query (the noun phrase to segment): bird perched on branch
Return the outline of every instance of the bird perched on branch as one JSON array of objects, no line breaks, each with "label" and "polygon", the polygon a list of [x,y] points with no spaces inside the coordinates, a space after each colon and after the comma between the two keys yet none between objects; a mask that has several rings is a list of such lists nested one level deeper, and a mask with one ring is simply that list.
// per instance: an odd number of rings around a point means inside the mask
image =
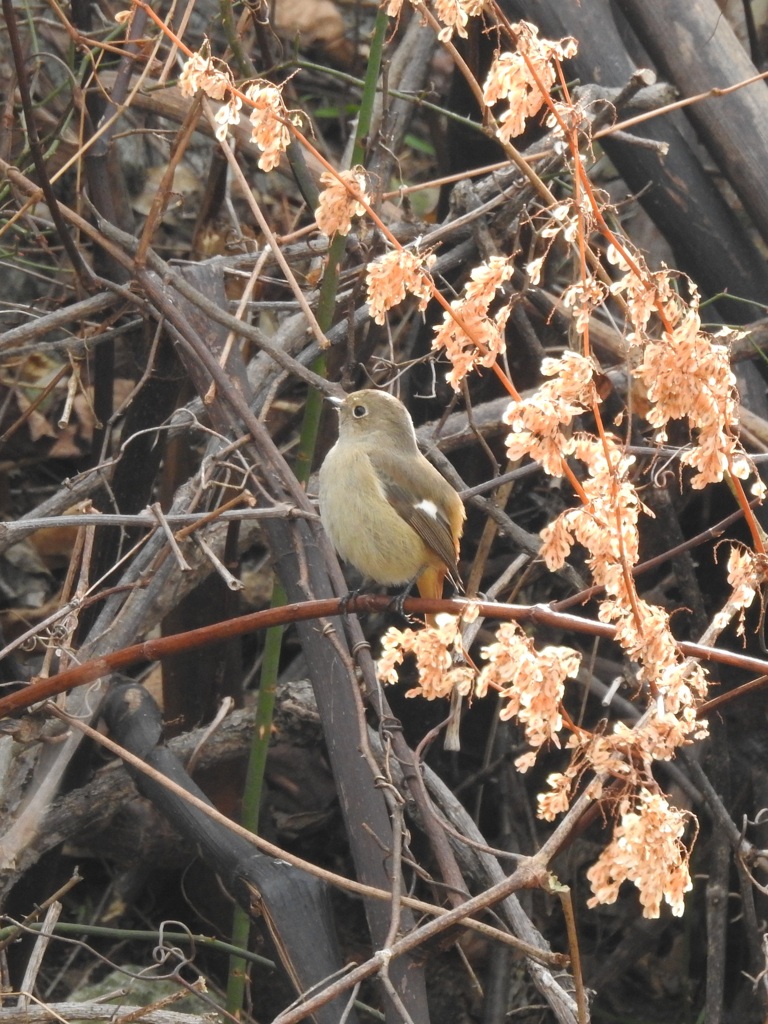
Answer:
[{"label": "bird perched on branch", "polygon": [[400,401],[383,391],[361,390],[342,398],[331,398],[339,412],[339,438],[324,460],[318,480],[321,521],[339,555],[362,574],[381,585],[411,587],[415,581],[421,598],[441,599],[446,575],[459,585],[457,562],[465,515],[463,503],[455,490],[419,451],[410,414]]}]

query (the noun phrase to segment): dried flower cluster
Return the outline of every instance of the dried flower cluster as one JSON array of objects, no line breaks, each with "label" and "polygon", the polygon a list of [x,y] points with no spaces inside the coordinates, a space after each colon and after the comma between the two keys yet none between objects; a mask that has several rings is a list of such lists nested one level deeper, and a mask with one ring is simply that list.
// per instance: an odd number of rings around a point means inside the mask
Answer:
[{"label": "dried flower cluster", "polygon": [[545,359],[542,364],[542,374],[549,379],[528,400],[511,402],[504,415],[504,421],[512,429],[506,440],[508,458],[514,462],[527,455],[539,462],[550,475],[561,475],[564,457],[575,453],[576,441],[569,428],[574,418],[589,410],[598,399],[593,381],[594,373],[592,362],[575,352],[567,351],[558,359]]},{"label": "dried flower cluster", "polygon": [[[570,245],[575,241],[578,235],[579,221],[575,213],[575,205],[573,201],[569,200],[559,203],[544,213],[545,223],[537,231],[538,238],[547,241],[547,248],[543,254],[528,262],[525,269],[531,285],[536,285],[540,283],[541,273],[548,254],[555,239],[560,236],[564,242]],[[582,199],[581,210],[586,225],[591,222],[591,211],[586,202]]]},{"label": "dried flower cluster", "polygon": [[[681,840],[687,821],[657,793],[651,771],[652,761],[671,758],[679,746],[707,734],[695,711],[707,694],[708,678],[700,663],[680,656],[666,611],[639,598],[630,570],[638,560],[640,518],[645,511],[630,474],[633,463],[617,439],[603,432],[597,438],[574,430],[573,418],[599,412],[589,361],[571,352],[541,367],[547,379],[531,399],[511,403],[504,418],[511,428],[507,443],[509,457],[516,460],[528,454],[554,475],[563,473],[566,457],[581,464],[582,505],[566,511],[542,531],[542,554],[551,570],[562,566],[574,543],[583,545],[594,581],[606,589],[598,617],[617,626],[617,639],[637,667],[638,681],[646,683],[654,698],[641,722],[633,730],[619,722],[608,735],[576,733],[567,741],[573,755],[567,770],[548,777],[549,791],[539,797],[539,815],[548,819],[568,809],[575,785],[588,772],[597,773],[589,792],[599,798],[604,778],[620,778],[637,793],[624,800],[613,839],[589,874],[596,902],[612,902],[625,878],[636,883],[646,916],[657,916],[663,898],[678,914],[683,912],[683,893],[690,888],[686,849]],[[695,470],[694,487],[721,480],[726,471],[743,478],[751,469],[736,436],[736,394],[726,349],[701,331],[696,293],[688,304],[671,285],[669,273],[650,274],[637,253],[626,259],[613,250],[611,259],[624,273],[610,291],[624,296],[631,332],[628,341],[642,352],[632,372],[645,385],[649,403],[648,420],[663,441],[670,419],[686,419],[697,443],[682,460]],[[733,550],[729,560],[730,608],[745,608],[753,599],[762,571],[748,553]],[[590,278],[579,289],[577,330],[585,330],[592,310],[606,300],[608,289]]]},{"label": "dried flower cluster", "polygon": [[[467,38],[466,27],[470,18],[481,14],[486,4],[486,0],[434,0],[434,11],[436,18],[444,25],[437,37],[442,41],[450,40],[454,32],[461,37]],[[403,0],[389,0],[387,7],[387,14],[391,17],[398,17],[402,9]],[[410,0],[417,9],[421,6],[420,0]]]},{"label": "dried flower cluster", "polygon": [[[583,547],[594,581],[605,589],[599,618],[616,626],[618,641],[638,667],[637,676],[655,698],[635,729],[620,723],[602,733],[570,728],[571,764],[548,779],[549,791],[539,796],[539,815],[550,820],[567,809],[577,784],[590,774],[589,793],[599,798],[606,780],[620,778],[627,788],[614,838],[590,874],[596,901],[613,900],[623,879],[631,879],[638,887],[646,913],[657,914],[664,898],[678,913],[690,882],[682,834],[687,821],[658,794],[651,770],[653,760],[672,758],[677,747],[706,732],[695,711],[707,691],[707,676],[699,664],[680,656],[666,612],[640,599],[631,572],[638,559],[643,506],[631,475],[634,463],[619,439],[602,430],[595,436],[584,432],[581,420],[600,415],[593,360],[572,350],[543,362],[544,382],[533,396],[511,402],[503,418],[510,428],[506,443],[510,461],[533,457],[551,476],[572,475],[566,463],[578,466],[579,505],[566,511],[542,531],[542,555],[551,570],[562,566],[576,543]],[[662,437],[670,419],[686,417],[700,444],[686,456],[704,484],[730,471],[749,469],[735,437],[735,391],[725,349],[702,334],[696,302],[683,303],[666,274],[651,275],[640,259],[614,248],[610,257],[621,273],[612,286],[587,270],[562,293],[562,306],[573,310],[576,332],[586,339],[594,311],[616,295],[626,303],[630,343],[642,351],[633,371],[648,393],[650,423]],[[517,625],[505,623],[482,653],[484,664],[476,679],[456,662],[457,626],[388,632],[379,669],[382,680],[393,682],[406,652],[416,655],[419,683],[409,695],[446,696],[457,686],[480,697],[493,687],[503,698],[501,715],[520,722],[531,749],[516,760],[519,771],[529,769],[544,744],[560,745],[566,680],[578,672],[581,655],[567,648],[549,647],[539,651]],[[494,256],[471,272],[469,282],[435,329],[433,348],[445,352],[452,366],[447,378],[456,389],[473,368],[492,365],[503,349],[508,303],[491,312],[500,290],[511,276],[511,261]],[[485,84],[485,103],[509,102],[500,119],[499,135],[505,142],[524,131],[525,120],[553,101],[549,93],[557,78],[557,63],[575,52],[573,39],[555,43],[540,39],[533,25],[516,24],[517,50],[497,56]],[[369,305],[377,322],[409,292],[426,301],[424,268],[417,256],[391,253],[368,266]],[[551,208],[541,234],[548,251],[528,264],[528,275],[535,284],[556,237],[568,247],[595,228],[594,215],[584,192]],[[733,572],[733,585],[742,587],[744,602],[754,593],[755,568],[742,560]],[[441,17],[459,33],[466,23],[454,3]],[[559,104],[564,125],[576,125],[581,114]]]},{"label": "dried flower cluster", "polygon": [[429,269],[436,259],[431,252],[421,253],[403,249],[395,249],[369,263],[366,270],[367,299],[370,313],[376,323],[384,325],[387,311],[402,302],[408,293],[419,298],[418,309],[423,312],[432,294],[433,287],[429,273]]},{"label": "dried flower cluster", "polygon": [[464,663],[459,627],[461,619],[448,615],[439,615],[435,626],[415,630],[408,628],[402,631],[393,627],[389,629],[382,639],[382,654],[377,665],[378,676],[384,683],[395,684],[399,679],[396,667],[402,663],[407,652],[415,655],[419,678],[417,686],[406,692],[407,697],[421,696],[429,700],[448,696],[456,689],[464,695],[470,694],[474,680],[474,672]]},{"label": "dried flower cluster", "polygon": [[619,816],[612,840],[587,873],[594,895],[588,902],[588,906],[615,903],[622,882],[629,879],[636,885],[645,918],[656,918],[660,915],[662,901],[666,901],[675,916],[682,916],[684,909],[684,894],[693,888],[688,868],[688,852],[682,840],[688,821],[685,813],[671,807],[661,794],[643,789],[634,797],[628,797],[621,801]]},{"label": "dried flower cluster", "polygon": [[[731,369],[727,345],[719,343],[701,328],[697,291],[690,282],[691,299],[686,304],[673,287],[671,275],[664,271],[652,273],[646,269],[639,253],[632,255],[632,268],[614,246],[608,248],[607,258],[623,271],[623,276],[611,286],[612,293],[624,295],[633,329],[627,339],[631,344],[642,347],[642,361],[633,373],[645,387],[652,406],[646,418],[657,431],[657,441],[666,442],[669,420],[686,419],[695,441],[694,446],[682,455],[682,462],[696,470],[691,479],[692,486],[699,489],[722,480],[726,472],[745,480],[753,470],[737,438],[738,408],[735,377]],[[662,322],[661,336],[657,339],[648,336],[647,328],[654,313]],[[758,483],[756,493],[764,497],[764,487]]]},{"label": "dried flower cluster", "polygon": [[526,771],[535,761],[535,750],[549,741],[560,747],[558,734],[562,727],[561,704],[567,678],[576,676],[582,656],[569,648],[552,646],[536,651],[531,638],[527,637],[516,623],[503,623],[497,631],[495,642],[482,649],[481,655],[486,664],[480,672],[476,687],[477,696],[483,696],[490,687],[497,690],[501,698],[508,703],[499,711],[502,719],[516,718],[524,728],[526,740],[534,750],[519,757],[515,763],[519,771]]},{"label": "dried flower cluster", "polygon": [[319,230],[330,237],[336,233],[347,235],[351,228],[352,218],[361,216],[366,212],[361,200],[368,205],[370,198],[366,192],[367,184],[364,169],[358,166],[349,170],[339,172],[338,176],[326,171],[321,174],[320,181],[325,187],[319,196],[319,205],[316,211],[316,220]]},{"label": "dried flower cluster", "polygon": [[[599,799],[608,780],[621,779],[625,788],[613,839],[589,874],[596,902],[613,901],[623,880],[636,884],[646,915],[656,916],[664,900],[679,914],[690,883],[683,835],[687,817],[669,806],[653,780],[652,762],[672,758],[679,747],[706,734],[706,723],[697,718],[697,709],[707,694],[708,678],[699,662],[681,657],[666,611],[639,598],[631,571],[638,561],[643,507],[633,478],[634,462],[619,439],[602,429],[595,435],[585,433],[582,420],[601,417],[593,360],[572,350],[543,363],[544,382],[533,396],[511,402],[503,418],[510,428],[506,443],[510,461],[533,457],[550,475],[578,480],[579,505],[562,513],[542,531],[542,555],[551,570],[562,566],[576,543],[583,547],[594,581],[605,589],[598,617],[615,625],[617,640],[637,667],[637,680],[651,696],[647,712],[633,729],[620,722],[598,733],[572,728],[565,744],[573,757],[564,771],[549,776],[549,790],[539,796],[539,815],[549,820],[568,809],[576,786],[588,777],[588,793]],[[630,369],[647,396],[647,419],[662,442],[671,419],[686,420],[694,442],[682,461],[693,469],[696,488],[722,479],[726,472],[743,479],[752,469],[737,439],[737,398],[726,345],[702,332],[695,291],[686,303],[667,272],[651,273],[627,242],[610,247],[609,260],[619,270],[613,283],[588,270],[562,292],[562,307],[573,310],[575,331],[586,340],[594,311],[616,296],[624,303],[628,344],[639,352]],[[580,656],[569,648],[536,648],[516,625],[503,624],[482,654],[485,664],[474,682],[462,673],[459,685],[479,696],[493,687],[504,699],[501,715],[519,720],[531,749],[515,762],[520,771],[529,768],[545,743],[559,745],[563,725],[562,702],[566,680],[578,671]],[[511,272],[510,263],[500,256],[474,269],[464,291],[435,330],[434,348],[445,352],[452,366],[447,378],[455,388],[475,367],[491,365],[503,348],[508,306],[491,313],[491,306]],[[506,141],[523,131],[526,119],[554,100],[548,94],[556,80],[556,64],[576,50],[572,39],[556,43],[540,40],[535,27],[517,24],[517,52],[498,55],[485,83],[485,103],[510,102],[500,119],[499,135]],[[380,669],[387,682],[396,679],[395,667],[407,650],[416,653],[421,682],[410,694],[447,695],[455,685],[454,634],[445,641],[428,628],[419,642],[409,633],[388,635]],[[595,229],[595,216],[584,192],[550,209],[541,237],[548,251],[528,264],[529,278],[536,283],[556,237],[568,247]],[[424,276],[411,258],[403,267],[389,255],[400,276],[369,273],[370,308],[378,320],[409,291],[418,295]],[[728,576],[733,590],[728,614],[751,603],[764,570],[747,552],[732,551]],[[576,125],[581,115],[559,103],[564,125]]]},{"label": "dried flower cluster", "polygon": [[494,60],[484,85],[483,100],[490,107],[502,100],[507,101],[508,106],[498,118],[499,126],[496,134],[504,143],[524,132],[526,119],[534,115],[542,108],[551,89],[557,80],[556,63],[575,55],[577,51],[576,41],[570,37],[557,42],[539,38],[537,28],[528,22],[522,21],[511,26],[516,37],[516,52],[502,52]]},{"label": "dried flower cluster", "polygon": [[467,38],[466,26],[470,17],[475,17],[481,13],[485,5],[485,0],[434,0],[435,14],[445,27],[438,33],[438,38],[442,41],[450,40],[454,32],[462,38]]},{"label": "dried flower cluster", "polygon": [[252,109],[249,117],[252,127],[251,139],[262,152],[258,163],[262,170],[269,171],[278,165],[282,154],[287,149],[291,138],[288,124],[293,122],[284,104],[280,88],[260,79],[245,86],[243,92],[237,91],[231,70],[225,63],[212,57],[207,41],[200,50],[190,56],[179,77],[179,86],[183,96],[192,97],[199,90],[222,104],[215,116],[217,137],[221,142],[226,138],[230,127],[239,124],[244,97]]},{"label": "dried flower cluster", "polygon": [[[549,741],[559,746],[558,734],[562,727],[561,704],[566,679],[575,676],[582,656],[568,648],[551,646],[538,651],[516,623],[504,623],[497,632],[496,641],[481,650],[481,657],[486,664],[478,674],[465,660],[461,643],[460,620],[452,616],[438,616],[437,627],[427,626],[419,630],[390,628],[382,639],[382,654],[377,665],[378,677],[386,684],[399,682],[397,668],[409,652],[415,655],[419,684],[407,692],[408,697],[420,696],[430,700],[448,696],[456,690],[463,695],[485,696],[489,689],[495,690],[506,703],[499,713],[504,720],[515,717],[523,724],[527,741],[536,750]],[[536,760],[534,751],[523,755],[515,761],[519,770],[524,772]]]},{"label": "dried flower cluster", "polygon": [[291,120],[285,107],[280,88],[264,81],[258,81],[249,85],[245,90],[245,94],[252,105],[252,110],[249,116],[252,126],[251,140],[263,152],[258,163],[262,170],[269,171],[278,166],[282,154],[287,150],[291,137],[287,123]]},{"label": "dried flower cluster", "polygon": [[[737,631],[742,636],[744,632],[743,613],[752,603],[756,595],[764,584],[767,573],[765,556],[757,556],[753,551],[741,546],[733,545],[729,551],[727,580],[731,588],[730,605],[739,616]],[[725,627],[727,621],[719,623],[716,618],[714,624],[716,628]]]},{"label": "dried flower cluster", "polygon": [[184,97],[189,98],[193,97],[199,89],[211,98],[219,101],[223,100],[234,87],[234,81],[229,67],[224,62],[211,57],[209,44],[205,42],[199,51],[192,54],[185,64],[178,80],[179,89]]},{"label": "dried flower cluster", "polygon": [[493,256],[488,261],[473,269],[461,297],[451,303],[450,310],[444,313],[442,323],[436,327],[432,346],[433,350],[444,350],[451,364],[451,370],[445,377],[454,389],[458,390],[464,377],[478,365],[492,366],[498,356],[504,349],[504,328],[510,312],[510,304],[505,304],[494,314],[489,314],[489,308],[503,284],[511,278],[513,269],[510,261],[503,257]]}]

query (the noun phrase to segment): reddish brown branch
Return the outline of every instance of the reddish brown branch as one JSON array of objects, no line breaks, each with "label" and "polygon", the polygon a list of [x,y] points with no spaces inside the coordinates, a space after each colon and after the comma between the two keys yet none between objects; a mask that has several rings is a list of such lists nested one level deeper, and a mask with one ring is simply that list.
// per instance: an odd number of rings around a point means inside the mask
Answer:
[{"label": "reddish brown branch", "polygon": [[[391,598],[386,596],[361,595],[346,601],[335,598],[298,603],[257,612],[175,635],[150,640],[113,652],[46,679],[38,680],[0,700],[0,718],[76,687],[90,683],[101,677],[146,661],[151,661],[184,651],[194,650],[257,630],[316,618],[321,619],[348,613],[382,612],[391,606]],[[615,627],[595,620],[558,612],[547,606],[513,605],[489,602],[478,602],[479,615],[504,621],[524,622],[610,639],[615,637]],[[724,664],[754,673],[768,674],[768,660],[689,642],[680,642],[677,647],[684,656]],[[463,600],[430,600],[411,598],[404,602],[405,613],[425,614],[444,612],[459,615],[469,603]]]}]

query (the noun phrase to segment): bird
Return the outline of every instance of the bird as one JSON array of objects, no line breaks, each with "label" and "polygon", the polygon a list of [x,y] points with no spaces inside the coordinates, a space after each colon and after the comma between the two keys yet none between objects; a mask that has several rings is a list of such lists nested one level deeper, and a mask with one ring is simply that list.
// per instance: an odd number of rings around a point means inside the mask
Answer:
[{"label": "bird", "polygon": [[412,419],[404,404],[385,391],[365,389],[331,400],[339,410],[339,437],[324,459],[319,474],[319,504],[322,523],[338,554],[367,578],[384,586],[405,586],[400,603],[415,583],[422,598],[441,599],[446,575],[460,587],[458,568],[459,546],[466,514],[460,495],[419,451]]}]

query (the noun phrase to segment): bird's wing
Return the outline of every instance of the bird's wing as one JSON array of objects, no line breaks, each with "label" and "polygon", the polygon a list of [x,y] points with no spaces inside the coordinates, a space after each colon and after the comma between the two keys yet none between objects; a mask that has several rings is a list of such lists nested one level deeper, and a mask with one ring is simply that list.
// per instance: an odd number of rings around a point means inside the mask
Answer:
[{"label": "bird's wing", "polygon": [[[376,475],[382,484],[385,498],[400,516],[422,539],[425,543],[443,562],[453,578],[458,579],[456,542],[453,536],[450,522],[433,501],[426,497],[422,480],[417,473],[406,473],[402,483],[395,482],[392,470],[395,466],[398,478],[404,477],[403,463],[383,453],[369,453]],[[437,474],[442,485],[449,486],[431,465],[424,460],[424,465],[418,468],[420,472]]]}]

